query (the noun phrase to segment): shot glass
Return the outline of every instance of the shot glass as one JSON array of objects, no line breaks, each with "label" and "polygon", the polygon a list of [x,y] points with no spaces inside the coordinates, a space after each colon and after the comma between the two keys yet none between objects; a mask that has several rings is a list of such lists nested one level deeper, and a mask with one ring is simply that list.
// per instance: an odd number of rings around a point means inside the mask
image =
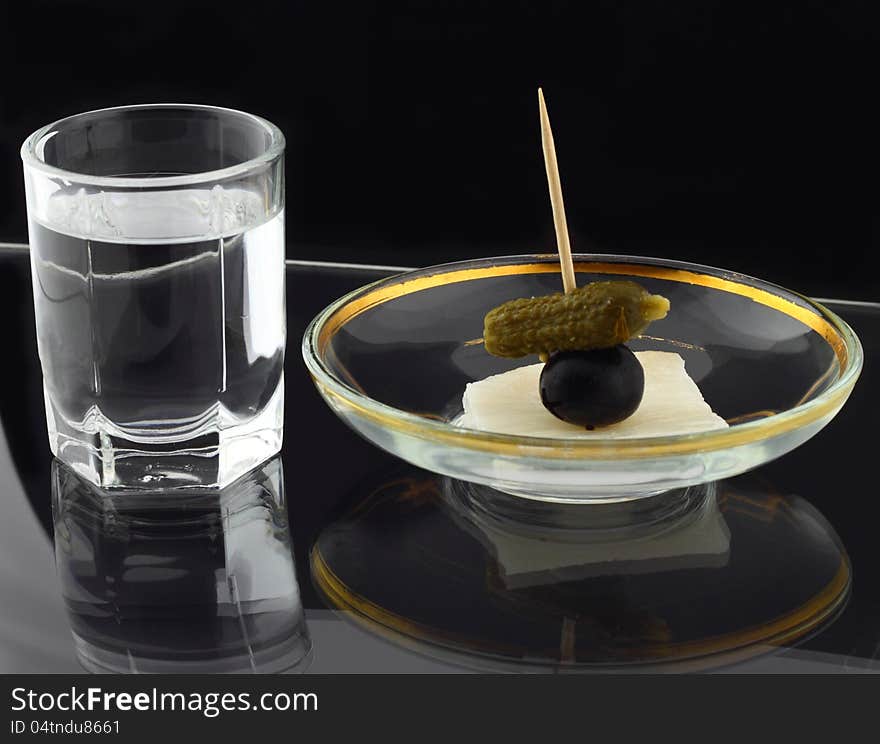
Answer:
[{"label": "shot glass", "polygon": [[283,418],[283,367],[286,335],[284,269],[284,137],[278,128],[254,114],[200,105],[160,104],[119,107],[74,115],[39,129],[25,141],[21,152],[24,165],[38,349],[42,368],[49,439],[52,452],[84,478],[104,488],[225,486],[281,450]]}]

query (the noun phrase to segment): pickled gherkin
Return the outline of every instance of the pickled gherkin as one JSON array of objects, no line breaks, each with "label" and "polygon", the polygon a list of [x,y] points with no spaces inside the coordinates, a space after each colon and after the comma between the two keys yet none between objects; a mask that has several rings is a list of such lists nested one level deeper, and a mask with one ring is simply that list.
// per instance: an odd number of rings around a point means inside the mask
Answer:
[{"label": "pickled gherkin", "polygon": [[670,301],[659,295],[650,294],[645,288],[631,280],[593,282],[568,293],[512,300],[490,311],[484,318],[484,342],[487,352],[500,357],[519,357],[531,354],[548,355],[553,352],[596,349],[616,346],[643,332],[651,321],[666,317]]}]

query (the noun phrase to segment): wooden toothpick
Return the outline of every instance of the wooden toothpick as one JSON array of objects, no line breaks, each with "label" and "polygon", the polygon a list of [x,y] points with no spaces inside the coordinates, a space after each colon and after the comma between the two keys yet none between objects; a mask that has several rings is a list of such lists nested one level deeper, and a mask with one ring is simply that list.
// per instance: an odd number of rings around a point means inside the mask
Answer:
[{"label": "wooden toothpick", "polygon": [[574,271],[560,180],[553,137],[542,89],[538,88],[538,92],[543,151],[547,176],[562,275],[564,291],[568,293],[574,290],[577,286]]}]

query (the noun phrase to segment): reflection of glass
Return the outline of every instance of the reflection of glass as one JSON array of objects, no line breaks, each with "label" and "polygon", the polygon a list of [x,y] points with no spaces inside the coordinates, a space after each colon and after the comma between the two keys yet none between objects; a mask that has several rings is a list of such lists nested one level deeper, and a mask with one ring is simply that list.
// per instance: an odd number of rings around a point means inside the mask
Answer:
[{"label": "reflection of glass", "polygon": [[834,619],[849,595],[850,566],[839,540],[823,516],[801,498],[777,494],[755,478],[743,478],[671,492],[653,498],[589,507],[521,499],[486,487],[409,470],[373,489],[349,514],[323,530],[311,552],[311,566],[316,585],[330,605],[367,629],[429,655],[483,669],[526,671],[587,671],[610,668],[665,670],[706,669],[734,663],[804,639]]},{"label": "reflection of glass", "polygon": [[279,672],[305,666],[311,649],[295,574],[280,458],[275,458],[223,489],[123,493],[96,488],[56,459],[53,464],[52,483],[57,568],[80,663],[94,672],[213,673]]},{"label": "reflection of glass", "polygon": [[281,443],[285,335],[283,134],[270,123],[249,114],[214,107],[170,104],[113,108],[71,116],[36,131],[23,145],[35,309],[50,442],[53,453],[94,483],[106,486],[158,488],[180,485],[224,486],[279,451]]}]

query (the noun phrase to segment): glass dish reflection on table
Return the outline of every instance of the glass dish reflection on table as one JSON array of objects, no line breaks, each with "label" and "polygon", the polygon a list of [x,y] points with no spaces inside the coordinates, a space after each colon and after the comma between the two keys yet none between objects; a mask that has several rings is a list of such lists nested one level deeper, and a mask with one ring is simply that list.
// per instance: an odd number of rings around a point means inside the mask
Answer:
[{"label": "glass dish reflection on table", "polygon": [[851,583],[851,563],[834,529],[814,507],[798,496],[784,494],[755,474],[667,493],[651,499],[583,506],[517,498],[491,489],[401,466],[378,482],[360,485],[350,511],[323,529],[309,556],[314,585],[330,607],[364,630],[424,655],[477,670],[498,672],[699,671],[770,657],[827,629],[847,604]]},{"label": "glass dish reflection on table", "polygon": [[480,343],[485,312],[510,299],[560,292],[559,264],[556,254],[481,259],[438,266],[397,275],[352,292],[333,303],[314,319],[304,335],[303,357],[321,395],[341,419],[375,445],[428,470],[537,500],[586,503],[629,500],[724,478],[746,471],[791,451],[821,430],[845,404],[862,368],[862,348],[852,329],[832,312],[805,297],[761,280],[711,267],[659,259],[623,256],[575,255],[578,285],[599,279],[631,279],[670,299],[672,311],[629,344],[633,350],[677,351],[712,409],[730,423],[729,429],[685,435],[627,439],[565,439],[516,436],[456,427],[465,384],[535,361],[531,359],[502,359],[489,355]]}]

